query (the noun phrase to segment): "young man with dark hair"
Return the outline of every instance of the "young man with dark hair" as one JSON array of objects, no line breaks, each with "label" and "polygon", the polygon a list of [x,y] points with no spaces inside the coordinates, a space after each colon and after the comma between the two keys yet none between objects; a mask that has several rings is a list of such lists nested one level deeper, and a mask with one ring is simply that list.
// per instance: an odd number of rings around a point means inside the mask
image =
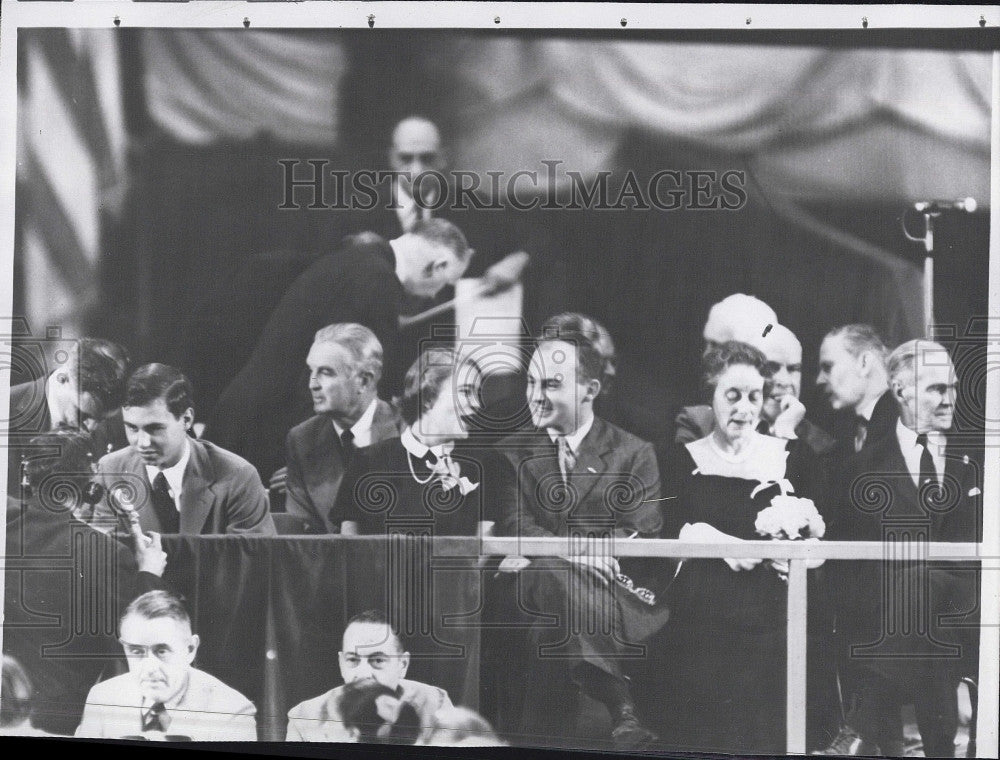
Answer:
[{"label": "young man with dark hair", "polygon": [[201,640],[192,632],[190,618],[180,599],[166,591],[152,591],[140,596],[129,605],[120,621],[120,640],[129,664],[129,672],[94,686],[88,696],[83,718],[75,736],[89,738],[164,738],[169,741],[256,741],[255,707],[247,698],[209,674],[192,667]]},{"label": "young man with dark hair", "polygon": [[[97,480],[113,494],[119,491],[130,492],[131,507],[137,512],[142,530],[193,535],[246,533],[274,535],[275,529],[268,507],[266,492],[257,472],[246,460],[211,443],[190,437],[194,416],[191,385],[179,370],[163,364],[147,364],[136,370],[128,381],[123,416],[129,447],[103,457],[98,464]],[[95,510],[95,519],[108,517],[111,510],[104,499]]]},{"label": "young man with dark hair", "polygon": [[667,620],[657,575],[669,578],[668,568],[635,562],[624,576],[613,553],[613,542],[637,536],[656,537],[661,529],[659,472],[652,445],[594,416],[593,403],[600,392],[605,363],[599,336],[582,316],[575,320],[555,319],[544,325],[528,370],[527,401],[537,431],[505,438],[500,447],[510,464],[496,498],[499,515],[495,530],[498,535],[566,538],[565,556],[530,560],[517,556],[506,557],[499,566],[500,573],[520,573],[519,583],[510,583],[509,593],[518,595],[518,609],[535,611],[527,648],[499,655],[523,668],[527,684],[524,705],[508,707],[512,714],[498,716],[501,730],[536,742],[540,737],[557,738],[579,720],[579,692],[605,705],[611,719],[610,741],[618,750],[650,748],[657,738],[640,724],[630,685],[621,669],[621,657],[642,654],[641,643]]}]

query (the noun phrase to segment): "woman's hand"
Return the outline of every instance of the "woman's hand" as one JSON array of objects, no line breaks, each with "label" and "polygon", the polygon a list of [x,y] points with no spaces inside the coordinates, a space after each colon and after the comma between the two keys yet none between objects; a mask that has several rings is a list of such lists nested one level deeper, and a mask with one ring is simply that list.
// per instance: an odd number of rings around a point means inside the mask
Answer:
[{"label": "woman's hand", "polygon": [[[743,543],[743,540],[725,533],[706,523],[688,523],[682,528],[678,536],[680,540],[698,543]],[[734,571],[752,570],[762,562],[760,558],[724,558],[725,563]]]}]

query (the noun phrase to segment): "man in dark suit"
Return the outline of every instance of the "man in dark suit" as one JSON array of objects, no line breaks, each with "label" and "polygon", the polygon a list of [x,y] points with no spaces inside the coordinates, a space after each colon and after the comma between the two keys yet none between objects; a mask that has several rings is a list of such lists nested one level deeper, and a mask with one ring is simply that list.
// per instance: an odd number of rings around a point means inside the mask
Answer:
[{"label": "man in dark suit", "polygon": [[898,415],[897,405],[888,391],[889,381],[885,364],[888,351],[882,339],[874,328],[865,324],[850,324],[833,329],[824,337],[819,354],[819,372],[815,382],[826,395],[833,409],[843,412],[837,426],[838,458],[844,460],[893,433]]},{"label": "man in dark suit", "polygon": [[[925,561],[837,563],[838,629],[850,671],[848,724],[825,754],[877,754],[898,736],[899,703],[913,702],[926,756],[953,757],[958,711],[956,690],[961,672],[974,669],[975,653],[967,636],[969,615],[976,607],[976,583],[974,567]],[[900,414],[891,433],[866,446],[853,458],[837,491],[840,513],[829,536],[841,540],[882,541],[904,560],[919,556],[919,544],[925,541],[978,542],[981,529],[980,468],[946,433],[952,426],[956,388],[955,371],[946,349],[937,343],[917,339],[900,345],[888,358],[889,395]]]},{"label": "man in dark suit", "polygon": [[213,444],[190,437],[194,416],[191,385],[178,369],[160,364],[147,364],[136,370],[127,383],[123,419],[130,447],[105,456],[98,463],[97,479],[110,494],[109,498],[99,503],[93,517],[97,522],[113,516],[108,500],[116,501],[119,506],[129,502],[136,511],[143,529],[172,534],[276,534],[269,511],[266,492],[256,471],[246,460]]},{"label": "man in dark suit", "polygon": [[[105,418],[114,416],[120,406],[127,371],[128,355],[124,348],[109,341],[93,338],[80,338],[72,348],[64,363],[46,376],[11,387],[8,429],[8,495],[17,495],[21,480],[23,460],[29,460],[35,455],[46,456],[46,452],[33,452],[27,444],[29,439],[41,433],[61,428],[78,429],[101,434],[101,445],[115,439],[113,422],[109,425]],[[103,449],[94,453],[97,457],[104,453]]]},{"label": "man in dark suit", "polygon": [[30,444],[39,454],[28,462],[26,469],[27,492],[23,500],[8,496],[5,557],[4,652],[13,656],[29,671],[35,691],[32,720],[34,727],[55,734],[71,735],[79,722],[89,689],[107,668],[120,659],[120,648],[106,621],[115,621],[137,594],[161,587],[166,558],[156,533],[145,536],[134,523],[130,527],[131,548],[114,537],[103,534],[74,517],[74,511],[82,506],[83,488],[91,475],[91,436],[74,430],[61,430],[34,437]]},{"label": "man in dark suit", "polygon": [[398,341],[400,307],[405,293],[427,298],[461,277],[472,254],[461,231],[449,222],[438,219],[418,223],[412,231],[388,241],[370,232],[345,238],[338,250],[317,259],[289,288],[271,316],[249,361],[224,391],[208,423],[204,437],[245,456],[268,479],[285,458],[282,444],[289,429],[310,416],[311,408],[302,360],[316,331],[328,324],[354,322],[373,330],[386,352],[382,391],[387,398],[399,393],[404,368],[399,366]]},{"label": "man in dark suit", "polygon": [[[666,621],[666,609],[656,597],[657,585],[643,580],[667,574],[636,563],[622,575],[612,547],[596,548],[598,544],[657,534],[661,528],[659,472],[652,446],[594,416],[593,403],[598,394],[605,361],[595,344],[599,336],[583,329],[574,329],[563,320],[557,329],[544,329],[529,367],[527,396],[536,432],[505,438],[500,447],[511,466],[508,481],[499,487],[497,534],[513,536],[557,536],[567,538],[567,555],[554,559],[506,557],[499,567],[500,573],[517,573],[523,611],[535,614],[525,666],[530,674],[517,731],[527,735],[558,737],[579,715],[561,716],[553,705],[574,705],[572,687],[607,707],[612,724],[611,739],[618,750],[648,747],[656,737],[640,725],[628,681],[621,670],[621,658],[642,656],[641,642]],[[537,615],[554,616],[554,620],[540,620]],[[523,661],[525,652],[510,655]]]},{"label": "man in dark suit", "polygon": [[292,429],[287,436],[287,487],[286,510],[302,520],[305,531],[312,533],[340,533],[339,521],[330,519],[345,470],[357,450],[399,434],[402,426],[397,410],[377,397],[377,386],[382,374],[382,347],[374,333],[362,325],[348,323],[331,325],[318,331],[306,361],[309,368],[309,384],[315,415]]}]

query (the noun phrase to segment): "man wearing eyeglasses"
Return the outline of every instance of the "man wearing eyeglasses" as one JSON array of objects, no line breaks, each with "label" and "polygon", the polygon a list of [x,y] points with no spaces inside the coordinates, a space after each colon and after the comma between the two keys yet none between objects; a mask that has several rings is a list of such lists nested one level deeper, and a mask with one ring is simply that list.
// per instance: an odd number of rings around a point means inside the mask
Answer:
[{"label": "man wearing eyeglasses", "polygon": [[[374,611],[366,611],[352,618],[345,629],[339,659],[340,672],[345,684],[369,680],[377,682],[393,690],[400,700],[412,704],[426,730],[432,726],[431,719],[439,709],[453,707],[448,694],[441,688],[415,681],[405,679],[411,656],[404,649],[398,636],[384,616]],[[302,702],[290,711],[286,741],[352,742],[354,736],[344,728],[339,707],[340,697],[344,689],[343,684],[315,698]]]},{"label": "man wearing eyeglasses", "polygon": [[128,606],[120,622],[120,640],[128,660],[129,672],[98,684],[91,689],[76,736],[90,738],[120,738],[167,741],[257,741],[255,707],[247,698],[209,674],[192,667],[200,641],[192,632],[189,615],[177,597],[166,591],[151,591],[140,596]]}]

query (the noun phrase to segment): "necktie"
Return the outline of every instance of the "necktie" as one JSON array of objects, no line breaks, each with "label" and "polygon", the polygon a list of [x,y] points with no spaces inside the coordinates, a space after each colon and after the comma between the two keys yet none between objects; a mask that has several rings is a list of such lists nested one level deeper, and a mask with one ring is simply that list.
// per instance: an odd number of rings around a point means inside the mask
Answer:
[{"label": "necktie", "polygon": [[918,486],[918,490],[925,499],[934,499],[931,494],[935,492],[938,484],[936,468],[929,447],[928,437],[926,433],[922,433],[917,436],[917,444],[922,447],[920,459],[920,468]]},{"label": "necktie", "polygon": [[341,450],[345,466],[349,465],[357,448],[354,443],[354,433],[349,429],[344,429],[340,435]]},{"label": "necktie", "polygon": [[569,476],[575,467],[576,463],[576,457],[572,451],[567,439],[563,435],[557,438],[558,444],[558,454],[560,471],[562,475],[564,483],[568,481]]},{"label": "necktie", "polygon": [[867,438],[868,428],[868,420],[859,414],[856,418],[855,428],[854,449],[856,453],[861,451],[865,444]]},{"label": "necktie", "polygon": [[142,732],[155,731],[166,732],[169,726],[171,719],[166,710],[165,705],[161,702],[157,702],[142,716]]},{"label": "necktie", "polygon": [[179,532],[179,514],[174,500],[170,494],[168,485],[165,476],[161,470],[157,475],[153,483],[152,502],[154,510],[160,524],[161,532],[165,534],[175,534]]}]

